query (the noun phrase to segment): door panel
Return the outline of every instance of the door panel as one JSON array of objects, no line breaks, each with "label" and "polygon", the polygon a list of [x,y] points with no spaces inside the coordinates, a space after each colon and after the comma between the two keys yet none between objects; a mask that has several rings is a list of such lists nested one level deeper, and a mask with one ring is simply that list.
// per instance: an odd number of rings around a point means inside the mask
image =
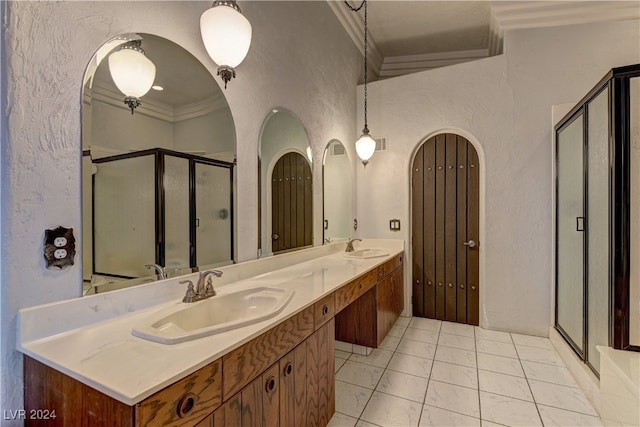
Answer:
[{"label": "door panel", "polygon": [[584,117],[580,115],[557,134],[557,194],[556,198],[557,254],[556,322],[562,333],[571,340],[573,346],[580,355],[584,356],[584,233],[585,226],[584,203],[584,173],[583,144]]},{"label": "door panel", "polygon": [[[413,224],[412,236],[413,260],[413,315],[478,325],[479,321],[479,268],[479,257],[477,245],[479,230],[479,172],[477,152],[465,138],[452,134],[441,134],[429,139],[418,151],[412,167],[412,202]],[[477,243],[475,247],[464,245],[471,240]]]},{"label": "door panel", "polygon": [[277,161],[272,174],[272,251],[275,253],[312,245],[312,192],[311,169],[307,161],[301,154],[291,152],[284,155]]}]

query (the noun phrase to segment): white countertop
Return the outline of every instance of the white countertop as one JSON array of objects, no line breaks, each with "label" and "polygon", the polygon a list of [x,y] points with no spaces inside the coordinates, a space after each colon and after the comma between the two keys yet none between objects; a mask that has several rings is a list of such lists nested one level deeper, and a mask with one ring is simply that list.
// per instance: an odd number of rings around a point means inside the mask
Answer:
[{"label": "white countertop", "polygon": [[158,312],[180,304],[186,288],[177,281],[188,279],[196,282],[197,274],[174,278],[132,288],[19,310],[17,350],[51,367],[128,405],[132,405],[203,367],[301,311],[342,285],[385,262],[404,250],[403,240],[380,240],[368,239],[353,245],[357,248],[379,248],[389,252],[389,256],[367,259],[350,259],[343,256],[344,242],[220,268],[226,274],[213,282],[219,295],[257,286],[268,286],[295,290],[292,300],[279,315],[256,324],[182,343],[170,345],[157,343],[133,336],[131,332],[132,327]]}]

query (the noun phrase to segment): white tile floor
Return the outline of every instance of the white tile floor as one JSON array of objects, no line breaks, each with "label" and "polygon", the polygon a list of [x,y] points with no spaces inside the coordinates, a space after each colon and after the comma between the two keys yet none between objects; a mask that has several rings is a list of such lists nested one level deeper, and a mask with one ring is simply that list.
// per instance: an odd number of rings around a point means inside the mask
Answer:
[{"label": "white tile floor", "polygon": [[340,349],[336,350],[336,413],[329,423],[330,427],[479,426],[602,426],[601,420],[571,376],[548,339],[544,338],[484,330],[473,326],[420,318],[400,318],[382,345],[368,356],[357,355]]}]

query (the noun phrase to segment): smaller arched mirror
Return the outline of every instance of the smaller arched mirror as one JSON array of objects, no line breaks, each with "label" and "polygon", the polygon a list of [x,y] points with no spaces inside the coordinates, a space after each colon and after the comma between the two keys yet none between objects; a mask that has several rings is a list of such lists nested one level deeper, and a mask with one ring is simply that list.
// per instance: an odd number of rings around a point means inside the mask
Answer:
[{"label": "smaller arched mirror", "polygon": [[305,127],[295,115],[285,109],[274,109],[269,114],[263,124],[260,140],[259,151],[260,200],[259,253],[260,257],[301,249],[313,245],[312,159],[309,141]]},{"label": "smaller arched mirror", "polygon": [[333,140],[328,143],[323,156],[323,200],[324,204],[323,213],[323,238],[325,244],[338,240],[349,238],[352,232],[351,220],[352,216],[352,182],[350,161],[344,145],[339,140]]}]

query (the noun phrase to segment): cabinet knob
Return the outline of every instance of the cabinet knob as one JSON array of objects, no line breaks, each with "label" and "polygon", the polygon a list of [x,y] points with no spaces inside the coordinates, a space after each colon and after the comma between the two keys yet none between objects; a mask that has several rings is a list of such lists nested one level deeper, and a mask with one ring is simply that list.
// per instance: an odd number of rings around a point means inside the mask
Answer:
[{"label": "cabinet knob", "polygon": [[322,314],[325,315],[328,313],[329,309],[327,305],[324,305],[322,310]]},{"label": "cabinet knob", "polygon": [[187,415],[192,411],[195,406],[197,396],[192,393],[188,393],[182,397],[178,403],[177,408],[177,415],[181,418]]},{"label": "cabinet knob", "polygon": [[271,376],[267,381],[265,387],[266,391],[268,392],[272,392],[275,390],[276,386],[276,384],[275,377]]},{"label": "cabinet knob", "polygon": [[442,287],[442,283],[440,281],[438,284],[439,287]]},{"label": "cabinet knob", "polygon": [[472,285],[471,288],[474,292],[476,290],[476,286],[474,285]]},{"label": "cabinet knob", "polygon": [[453,286],[452,283],[449,283],[448,286],[450,288],[454,287]]},{"label": "cabinet knob", "polygon": [[288,362],[285,367],[284,370],[284,376],[287,376],[291,374],[293,369],[292,362]]},{"label": "cabinet knob", "polygon": [[465,285],[464,284],[460,284],[460,289],[464,289],[465,287]]}]

